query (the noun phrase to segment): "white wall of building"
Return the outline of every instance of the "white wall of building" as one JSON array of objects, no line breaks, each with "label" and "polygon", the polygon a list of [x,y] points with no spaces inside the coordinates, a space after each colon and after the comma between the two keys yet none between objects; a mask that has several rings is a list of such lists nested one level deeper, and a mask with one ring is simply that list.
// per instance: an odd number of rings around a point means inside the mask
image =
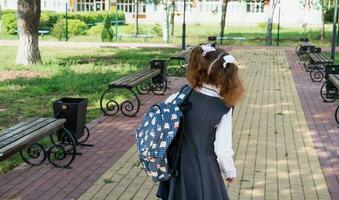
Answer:
[{"label": "white wall of building", "polygon": [[[65,12],[66,6],[66,2],[69,2],[66,0],[41,0],[41,10],[50,11],[61,12]],[[17,0],[0,0],[0,5],[1,9],[6,10],[16,10],[17,8]]]},{"label": "white wall of building", "polygon": [[[309,26],[321,26],[321,11],[315,9],[305,10],[299,3],[299,1],[293,0],[281,0],[281,17],[280,21],[282,26],[287,27],[300,27],[305,23]],[[263,12],[247,12],[247,6],[245,2],[233,2],[235,1],[229,3],[227,12],[226,21],[227,25],[246,26],[255,26],[259,23],[266,23],[270,13],[269,10],[270,8],[268,4],[264,6]],[[221,18],[221,7],[222,1],[208,2],[198,2],[196,7],[187,6],[186,21],[188,24],[199,23],[203,24],[214,23],[219,23]],[[156,10],[154,5],[147,5],[145,14],[147,17],[139,19],[141,23],[162,23],[165,15],[165,10],[163,5],[158,5]],[[182,22],[182,3],[179,1],[177,15],[175,18],[176,22]],[[134,22],[134,14],[133,5],[131,4],[133,12],[132,13],[126,12],[126,20],[129,24]],[[279,6],[275,9],[274,23],[278,23],[278,12]]]}]

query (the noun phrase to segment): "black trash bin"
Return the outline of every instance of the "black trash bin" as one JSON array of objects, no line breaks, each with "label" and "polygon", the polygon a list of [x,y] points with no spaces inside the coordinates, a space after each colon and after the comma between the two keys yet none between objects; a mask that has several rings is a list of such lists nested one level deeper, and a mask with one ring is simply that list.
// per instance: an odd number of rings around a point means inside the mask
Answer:
[{"label": "black trash bin", "polygon": [[53,102],[53,106],[54,116],[59,119],[62,118],[62,119],[66,119],[65,128],[71,132],[74,136],[77,142],[84,136],[84,132],[86,128],[86,124],[87,104],[87,99],[83,98],[72,98],[64,97]]},{"label": "black trash bin", "polygon": [[151,69],[161,69],[161,75],[156,76],[152,79],[153,83],[160,84],[166,81],[163,79],[167,78],[165,76],[166,68],[166,64],[167,60],[152,60],[150,63]]}]

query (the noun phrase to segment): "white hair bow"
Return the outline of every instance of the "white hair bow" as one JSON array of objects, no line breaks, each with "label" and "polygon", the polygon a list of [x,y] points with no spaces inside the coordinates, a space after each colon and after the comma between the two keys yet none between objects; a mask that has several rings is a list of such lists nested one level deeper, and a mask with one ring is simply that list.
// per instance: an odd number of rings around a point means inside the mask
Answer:
[{"label": "white hair bow", "polygon": [[235,58],[231,55],[227,55],[223,57],[224,60],[223,67],[226,68],[228,63],[235,63]]},{"label": "white hair bow", "polygon": [[201,47],[203,51],[202,56],[204,56],[209,52],[216,51],[216,49],[215,48],[210,45],[212,44],[207,44],[199,46]]}]

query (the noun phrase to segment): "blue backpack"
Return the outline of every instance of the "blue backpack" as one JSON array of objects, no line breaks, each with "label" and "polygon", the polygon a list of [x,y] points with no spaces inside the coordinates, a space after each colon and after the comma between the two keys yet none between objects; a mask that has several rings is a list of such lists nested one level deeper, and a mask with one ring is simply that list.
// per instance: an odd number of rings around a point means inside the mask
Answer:
[{"label": "blue backpack", "polygon": [[151,106],[147,113],[144,116],[140,125],[136,131],[136,142],[139,158],[142,165],[148,176],[152,177],[153,182],[169,180],[171,176],[175,173],[175,168],[168,163],[173,161],[170,161],[167,156],[167,151],[177,134],[183,117],[183,102],[190,93],[192,89],[186,84],[180,91],[176,98],[172,102],[166,103],[162,102],[162,103]]}]

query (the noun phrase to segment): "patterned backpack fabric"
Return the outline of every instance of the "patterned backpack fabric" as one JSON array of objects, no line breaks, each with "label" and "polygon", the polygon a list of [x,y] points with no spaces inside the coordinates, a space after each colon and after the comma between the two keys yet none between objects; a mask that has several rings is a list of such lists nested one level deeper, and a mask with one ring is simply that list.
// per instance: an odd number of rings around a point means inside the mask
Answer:
[{"label": "patterned backpack fabric", "polygon": [[183,117],[183,113],[179,107],[193,89],[186,85],[180,91],[176,98],[172,102],[166,103],[163,102],[159,104],[152,106],[144,116],[142,121],[136,132],[136,141],[139,158],[142,165],[148,176],[152,177],[154,182],[170,180],[172,169],[170,169],[166,152],[171,143],[174,139],[179,129],[180,122]]}]

